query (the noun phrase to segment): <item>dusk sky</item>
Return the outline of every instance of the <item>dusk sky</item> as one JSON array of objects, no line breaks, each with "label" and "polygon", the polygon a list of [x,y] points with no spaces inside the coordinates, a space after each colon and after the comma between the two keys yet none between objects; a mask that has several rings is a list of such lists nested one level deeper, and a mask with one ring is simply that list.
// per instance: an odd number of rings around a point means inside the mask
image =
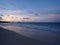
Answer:
[{"label": "dusk sky", "polygon": [[[19,15],[20,17],[23,17],[21,15],[23,15],[23,16],[32,16],[32,17],[35,17],[35,18],[29,19],[30,21],[34,21],[35,22],[36,21],[36,22],[60,22],[59,18],[60,19],[60,0],[0,0],[0,15],[3,14],[4,16],[1,17],[4,17],[5,15],[17,15],[18,16]],[[28,21],[27,19],[26,20]],[[7,17],[9,17],[7,16]],[[30,18],[30,17],[29,17]],[[37,18],[36,18],[37,17]],[[1,19],[0,19],[1,20]],[[32,20],[33,19],[33,20]]]}]

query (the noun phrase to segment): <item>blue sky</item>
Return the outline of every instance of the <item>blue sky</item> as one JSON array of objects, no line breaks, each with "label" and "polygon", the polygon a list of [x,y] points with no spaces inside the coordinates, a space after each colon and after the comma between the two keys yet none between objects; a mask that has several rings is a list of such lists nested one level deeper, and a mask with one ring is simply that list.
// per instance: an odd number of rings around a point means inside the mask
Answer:
[{"label": "blue sky", "polygon": [[[0,0],[0,14],[11,14],[9,13],[14,14],[22,14],[29,15],[33,15],[37,16],[35,15],[39,16],[37,15],[45,17],[43,16],[48,17],[50,17],[48,15],[53,15],[53,17],[51,20],[55,19],[57,21],[58,18],[59,20],[60,18],[60,7],[59,3],[60,5],[60,0]],[[58,21],[59,23],[60,21],[58,20]],[[55,16],[54,17],[54,15],[55,15]],[[52,16],[51,16],[51,17],[52,17]]]}]

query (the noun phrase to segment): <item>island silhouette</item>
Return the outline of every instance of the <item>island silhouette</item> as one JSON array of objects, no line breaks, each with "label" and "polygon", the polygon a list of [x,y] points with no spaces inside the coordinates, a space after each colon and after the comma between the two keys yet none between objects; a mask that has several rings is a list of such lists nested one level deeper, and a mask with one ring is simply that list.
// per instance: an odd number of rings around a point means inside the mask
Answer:
[{"label": "island silhouette", "polygon": [[0,21],[0,23],[11,23],[8,21]]}]

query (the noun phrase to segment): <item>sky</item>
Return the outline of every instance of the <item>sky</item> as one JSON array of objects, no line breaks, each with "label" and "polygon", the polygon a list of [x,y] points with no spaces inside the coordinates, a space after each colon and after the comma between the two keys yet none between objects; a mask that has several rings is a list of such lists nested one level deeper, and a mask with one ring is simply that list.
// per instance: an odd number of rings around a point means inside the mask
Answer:
[{"label": "sky", "polygon": [[[19,14],[20,17],[26,16],[26,20],[25,18],[21,18],[24,20],[28,21],[27,16],[31,16],[29,18],[29,19],[32,23],[32,21],[37,22],[60,22],[59,18],[60,20],[60,7],[59,3],[60,5],[60,0],[0,0],[0,15],[0,20],[2,20],[1,17],[4,17],[6,15],[16,15],[18,16]],[[5,15],[3,16],[1,16],[1,15]],[[30,19],[31,18],[32,16],[32,19]],[[21,21],[21,19],[19,20]],[[22,15],[23,16],[21,16],[21,15]],[[9,16],[7,16],[7,17],[8,17]],[[35,17],[35,18],[34,19],[34,17]]]}]

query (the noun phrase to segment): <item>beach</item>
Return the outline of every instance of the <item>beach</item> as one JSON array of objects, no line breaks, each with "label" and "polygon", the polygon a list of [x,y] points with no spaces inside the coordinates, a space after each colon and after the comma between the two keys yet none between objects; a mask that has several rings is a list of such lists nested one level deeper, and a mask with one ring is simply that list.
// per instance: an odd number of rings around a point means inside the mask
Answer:
[{"label": "beach", "polygon": [[0,43],[1,41],[0,45],[60,45],[60,40],[58,39],[60,39],[58,35],[56,33],[48,31],[36,30],[22,27],[10,26],[0,26],[0,40],[1,38]]},{"label": "beach", "polygon": [[60,0],[0,0],[0,45],[60,45],[60,6],[59,3],[60,5]]}]

